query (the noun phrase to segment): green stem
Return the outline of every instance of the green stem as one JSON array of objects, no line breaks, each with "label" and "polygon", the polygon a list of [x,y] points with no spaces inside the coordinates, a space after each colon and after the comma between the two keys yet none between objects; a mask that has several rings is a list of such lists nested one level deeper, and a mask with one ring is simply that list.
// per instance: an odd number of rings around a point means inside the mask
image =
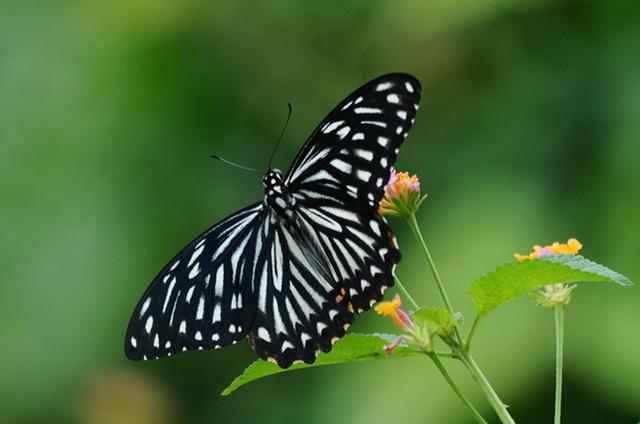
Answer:
[{"label": "green stem", "polygon": [[[421,233],[415,214],[411,213],[405,218],[414,236],[419,243],[425,256],[441,297],[447,309],[453,317],[454,311],[434,262],[432,257]],[[454,331],[459,343],[462,340],[459,333],[457,323],[454,323]]]},{"label": "green stem", "polygon": [[478,423],[483,424],[487,424],[487,422],[475,408],[468,399],[462,392],[456,384],[442,363],[439,358],[435,353],[432,352],[427,354],[432,360],[449,385],[463,403],[469,412]]},{"label": "green stem", "polygon": [[[454,322],[454,329],[456,340],[448,342],[454,354],[460,359],[476,381],[480,386],[502,423],[507,424],[515,424],[515,422],[507,410],[506,406],[501,400],[468,351],[468,341],[466,344],[461,337],[457,323]],[[434,262],[420,231],[415,215],[412,213],[405,217],[408,224],[412,232],[422,248],[442,299],[447,309],[453,317],[454,311]],[[480,319],[478,316],[473,325],[470,335],[471,338]],[[452,387],[457,394],[456,387]]]},{"label": "green stem", "polygon": [[499,417],[502,423],[507,424],[515,424],[515,422],[508,412],[505,404],[501,400],[470,354],[464,350],[459,350],[459,356],[464,365],[469,371],[480,386],[488,400]]},{"label": "green stem", "polygon": [[561,400],[562,396],[563,362],[563,335],[564,307],[561,303],[554,307],[555,311],[556,346],[556,382],[555,395],[554,424],[560,424],[561,420]]},{"label": "green stem", "polygon": [[469,351],[471,342],[479,323],[481,318],[482,317],[478,314],[475,318],[470,331],[464,344],[464,349]]},{"label": "green stem", "polygon": [[416,311],[420,310],[419,306],[413,298],[405,287],[397,277],[395,277],[395,281],[400,288],[404,294],[409,300]]}]

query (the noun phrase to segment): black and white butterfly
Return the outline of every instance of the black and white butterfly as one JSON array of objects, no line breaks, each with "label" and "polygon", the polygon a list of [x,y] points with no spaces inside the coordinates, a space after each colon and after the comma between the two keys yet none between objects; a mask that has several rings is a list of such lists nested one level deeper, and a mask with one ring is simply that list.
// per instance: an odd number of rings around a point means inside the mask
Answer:
[{"label": "black and white butterfly", "polygon": [[318,350],[329,351],[336,340],[343,336],[357,313],[368,310],[394,282],[394,270],[401,257],[393,233],[378,212],[378,207],[402,142],[412,125],[420,102],[421,84],[411,75],[395,73],[379,77],[356,90],[334,108],[309,137],[286,175],[275,169],[267,172],[263,178],[264,199],[237,212],[211,227],[181,250],[156,276],[135,308],[125,338],[125,354],[132,360],[155,359],[190,350],[213,349],[232,344],[245,337],[259,356],[286,368],[295,361],[314,362]]}]

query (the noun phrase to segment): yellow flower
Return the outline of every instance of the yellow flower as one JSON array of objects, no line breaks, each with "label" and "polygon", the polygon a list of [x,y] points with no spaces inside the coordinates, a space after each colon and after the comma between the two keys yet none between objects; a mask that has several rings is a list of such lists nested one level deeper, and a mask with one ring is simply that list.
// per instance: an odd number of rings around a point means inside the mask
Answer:
[{"label": "yellow flower", "polygon": [[406,216],[416,211],[423,199],[420,195],[420,183],[419,178],[415,175],[411,175],[407,172],[397,172],[392,170],[389,180],[385,188],[385,193],[383,198],[380,203],[379,211],[382,215],[399,216]]},{"label": "yellow flower", "polygon": [[375,308],[375,310],[378,314],[391,317],[396,325],[400,328],[406,330],[410,330],[414,328],[414,325],[407,313],[401,309],[402,303],[400,296],[396,295],[393,300],[380,302]]},{"label": "yellow flower", "polygon": [[554,242],[553,244],[542,247],[538,245],[533,245],[533,252],[526,255],[515,253],[514,256],[518,261],[531,260],[546,256],[553,254],[576,254],[582,249],[582,245],[576,238],[570,238],[565,245],[565,243]]}]

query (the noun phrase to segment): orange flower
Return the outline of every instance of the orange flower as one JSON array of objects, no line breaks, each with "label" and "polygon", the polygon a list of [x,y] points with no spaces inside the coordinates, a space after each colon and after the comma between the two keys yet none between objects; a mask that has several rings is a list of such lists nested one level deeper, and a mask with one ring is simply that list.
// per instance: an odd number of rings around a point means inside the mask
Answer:
[{"label": "orange flower", "polygon": [[380,203],[379,211],[382,215],[397,216],[406,216],[416,211],[424,198],[420,196],[420,183],[419,178],[415,175],[411,175],[407,172],[402,172],[398,173],[394,170],[392,170],[389,180],[385,188],[385,194]]},{"label": "orange flower", "polygon": [[391,317],[396,325],[403,330],[412,330],[415,326],[407,313],[401,309],[402,303],[400,296],[396,294],[393,300],[380,302],[375,308],[375,310],[378,314]]},{"label": "orange flower", "polygon": [[582,249],[582,245],[576,238],[570,238],[565,245],[565,243],[554,242],[553,244],[542,247],[538,245],[533,245],[533,252],[526,255],[515,253],[514,256],[518,261],[531,260],[554,254],[576,254]]}]

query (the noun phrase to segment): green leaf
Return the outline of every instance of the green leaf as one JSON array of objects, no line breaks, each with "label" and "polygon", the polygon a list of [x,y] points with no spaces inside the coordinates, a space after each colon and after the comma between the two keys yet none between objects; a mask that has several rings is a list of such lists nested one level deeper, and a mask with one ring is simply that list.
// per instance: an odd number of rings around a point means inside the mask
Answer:
[{"label": "green leaf", "polygon": [[634,285],[626,277],[604,266],[589,260],[579,255],[557,254],[533,260],[508,263],[499,267],[494,271],[478,278],[469,285],[469,293],[477,310],[480,315],[485,315],[497,307],[531,291],[549,284],[564,283],[600,282],[614,283],[625,287]]},{"label": "green leaf", "polygon": [[249,365],[242,374],[235,379],[221,394],[225,397],[241,386],[257,379],[279,373],[320,366],[344,363],[374,360],[383,360],[403,357],[423,354],[420,350],[401,345],[395,348],[390,358],[382,348],[391,342],[397,336],[381,334],[350,334],[337,341],[329,353],[321,353],[313,364],[298,363],[293,365],[289,368],[283,369],[268,361],[258,360]]},{"label": "green leaf", "polygon": [[446,336],[452,334],[455,323],[455,320],[449,311],[441,308],[423,308],[415,313],[412,318],[419,325],[425,325],[430,329],[437,331],[442,336]]}]

